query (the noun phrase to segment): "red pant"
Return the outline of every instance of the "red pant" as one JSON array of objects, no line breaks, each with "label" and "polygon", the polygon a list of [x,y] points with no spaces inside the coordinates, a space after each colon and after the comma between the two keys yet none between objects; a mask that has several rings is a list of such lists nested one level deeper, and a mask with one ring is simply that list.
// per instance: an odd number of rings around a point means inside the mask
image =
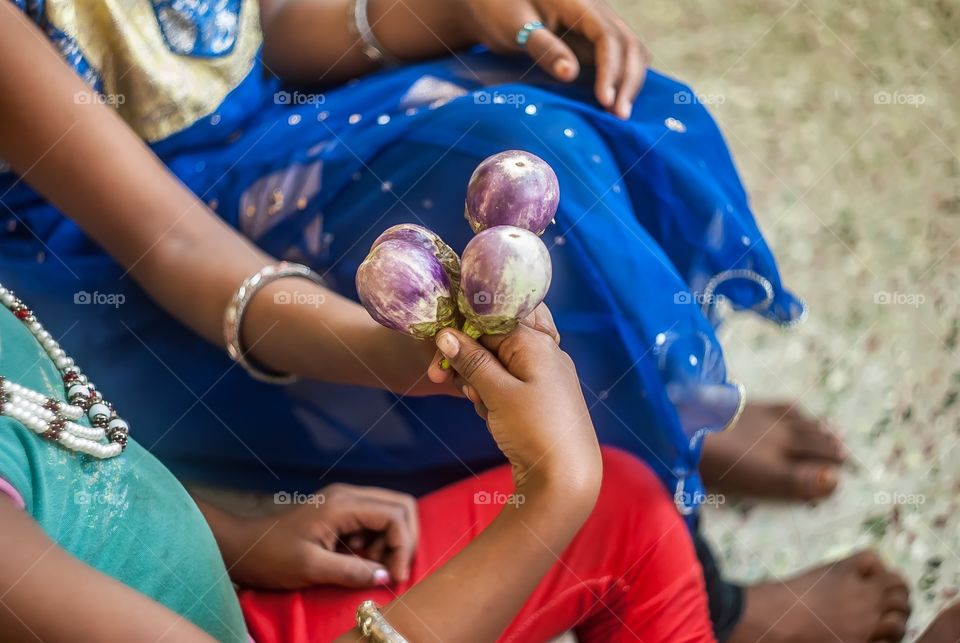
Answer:
[{"label": "red pant", "polygon": [[[503,635],[501,641],[531,642],[546,641],[573,628],[581,641],[671,643],[714,641],[702,577],[691,541],[669,495],[643,463],[624,452],[604,448],[604,477],[598,504],[586,524],[544,578]],[[386,605],[409,587],[406,583],[387,588],[352,590],[328,586],[295,593],[241,592],[241,603],[256,643],[298,643],[330,641],[353,625],[356,606],[367,598]],[[409,584],[426,576],[454,555],[494,519],[513,487],[509,468],[501,467],[435,492],[420,500],[421,538]]]}]

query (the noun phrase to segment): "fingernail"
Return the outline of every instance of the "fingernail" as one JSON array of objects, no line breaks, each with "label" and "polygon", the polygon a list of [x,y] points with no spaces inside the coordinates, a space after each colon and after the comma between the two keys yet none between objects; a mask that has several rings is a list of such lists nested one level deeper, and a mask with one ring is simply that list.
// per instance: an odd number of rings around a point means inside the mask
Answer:
[{"label": "fingernail", "polygon": [[375,583],[378,585],[385,585],[389,584],[390,580],[390,576],[388,570],[381,568],[377,568],[373,574]]},{"label": "fingernail", "polygon": [[568,76],[572,72],[573,68],[571,63],[565,59],[559,59],[554,65],[554,73],[559,76],[564,77]]},{"label": "fingernail", "polygon": [[626,119],[630,118],[633,108],[633,102],[627,102],[620,111],[621,118]]},{"label": "fingernail", "polygon": [[454,358],[458,353],[460,348],[458,340],[452,333],[448,332],[439,334],[436,339],[436,343],[440,351],[448,358]]},{"label": "fingernail", "polygon": [[467,385],[463,385],[465,386],[462,386],[462,391],[465,397],[469,398],[470,397],[469,393],[469,389]]}]

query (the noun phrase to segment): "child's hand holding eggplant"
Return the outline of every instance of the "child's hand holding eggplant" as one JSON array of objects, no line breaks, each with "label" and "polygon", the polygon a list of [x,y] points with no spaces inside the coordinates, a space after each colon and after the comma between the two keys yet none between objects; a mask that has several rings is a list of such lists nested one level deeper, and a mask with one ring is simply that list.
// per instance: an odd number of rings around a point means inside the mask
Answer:
[{"label": "child's hand holding eggplant", "polygon": [[573,507],[585,507],[587,512],[592,508],[601,479],[600,453],[595,432],[581,391],[573,362],[559,347],[554,336],[522,324],[507,335],[484,335],[478,341],[455,329],[444,329],[436,336],[436,343],[456,373],[454,382],[476,406],[501,450],[511,463],[518,494],[530,495],[549,490],[552,498],[558,492]]}]

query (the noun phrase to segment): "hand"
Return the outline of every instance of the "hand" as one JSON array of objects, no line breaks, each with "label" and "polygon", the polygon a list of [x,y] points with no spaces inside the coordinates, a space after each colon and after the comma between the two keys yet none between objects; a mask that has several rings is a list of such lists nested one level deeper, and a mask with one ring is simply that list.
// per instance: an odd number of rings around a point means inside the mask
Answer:
[{"label": "hand", "polygon": [[[560,336],[550,311],[546,304],[542,303],[520,323],[548,335],[559,345],[560,341]],[[443,357],[442,353],[437,349],[433,360],[429,363],[428,378],[435,384],[443,386],[445,391],[455,391],[454,395],[462,396],[462,381],[459,385],[454,383],[454,372],[450,369],[441,367],[440,362]]]},{"label": "hand", "polygon": [[230,539],[219,538],[232,578],[240,584],[267,589],[290,590],[325,584],[356,588],[372,587],[407,580],[419,537],[419,527],[416,502],[412,496],[382,489],[333,484],[314,494],[318,502],[301,504],[281,515],[238,523]]},{"label": "hand", "polygon": [[498,446],[510,462],[518,491],[536,483],[561,484],[577,495],[570,498],[595,499],[601,476],[600,452],[595,432],[581,391],[573,362],[559,347],[553,336],[521,324],[516,330],[507,335],[482,337],[479,343],[458,331],[446,329],[437,334],[436,344],[458,374],[454,379],[484,418]]},{"label": "hand", "polygon": [[650,54],[633,31],[603,0],[515,0],[511,2],[500,0],[465,0],[471,21],[480,29],[477,38],[494,51],[507,54],[522,51],[516,42],[516,35],[525,23],[539,20],[548,27],[531,33],[526,49],[531,58],[550,75],[561,81],[571,82],[579,76],[581,64],[596,64],[595,94],[600,104],[623,119],[630,117],[634,102],[644,81]]}]

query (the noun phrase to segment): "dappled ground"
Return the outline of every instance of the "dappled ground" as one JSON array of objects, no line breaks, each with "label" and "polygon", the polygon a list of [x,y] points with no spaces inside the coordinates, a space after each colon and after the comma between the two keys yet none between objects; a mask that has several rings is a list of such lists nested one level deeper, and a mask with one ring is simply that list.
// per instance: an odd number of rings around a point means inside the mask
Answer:
[{"label": "dappled ground", "polygon": [[708,531],[735,577],[748,580],[779,574],[845,554],[856,547],[873,546],[909,576],[914,592],[913,634],[960,588],[960,404],[960,166],[960,2],[796,1],[631,0],[618,2],[653,53],[653,66],[688,82],[708,100],[734,152],[759,219],[779,257],[787,283],[810,303],[809,322],[789,333],[743,317],[735,318],[723,332],[731,370],[754,398],[800,399],[804,408],[836,425],[854,454],[837,497],[814,507],[726,507],[708,514]]}]

